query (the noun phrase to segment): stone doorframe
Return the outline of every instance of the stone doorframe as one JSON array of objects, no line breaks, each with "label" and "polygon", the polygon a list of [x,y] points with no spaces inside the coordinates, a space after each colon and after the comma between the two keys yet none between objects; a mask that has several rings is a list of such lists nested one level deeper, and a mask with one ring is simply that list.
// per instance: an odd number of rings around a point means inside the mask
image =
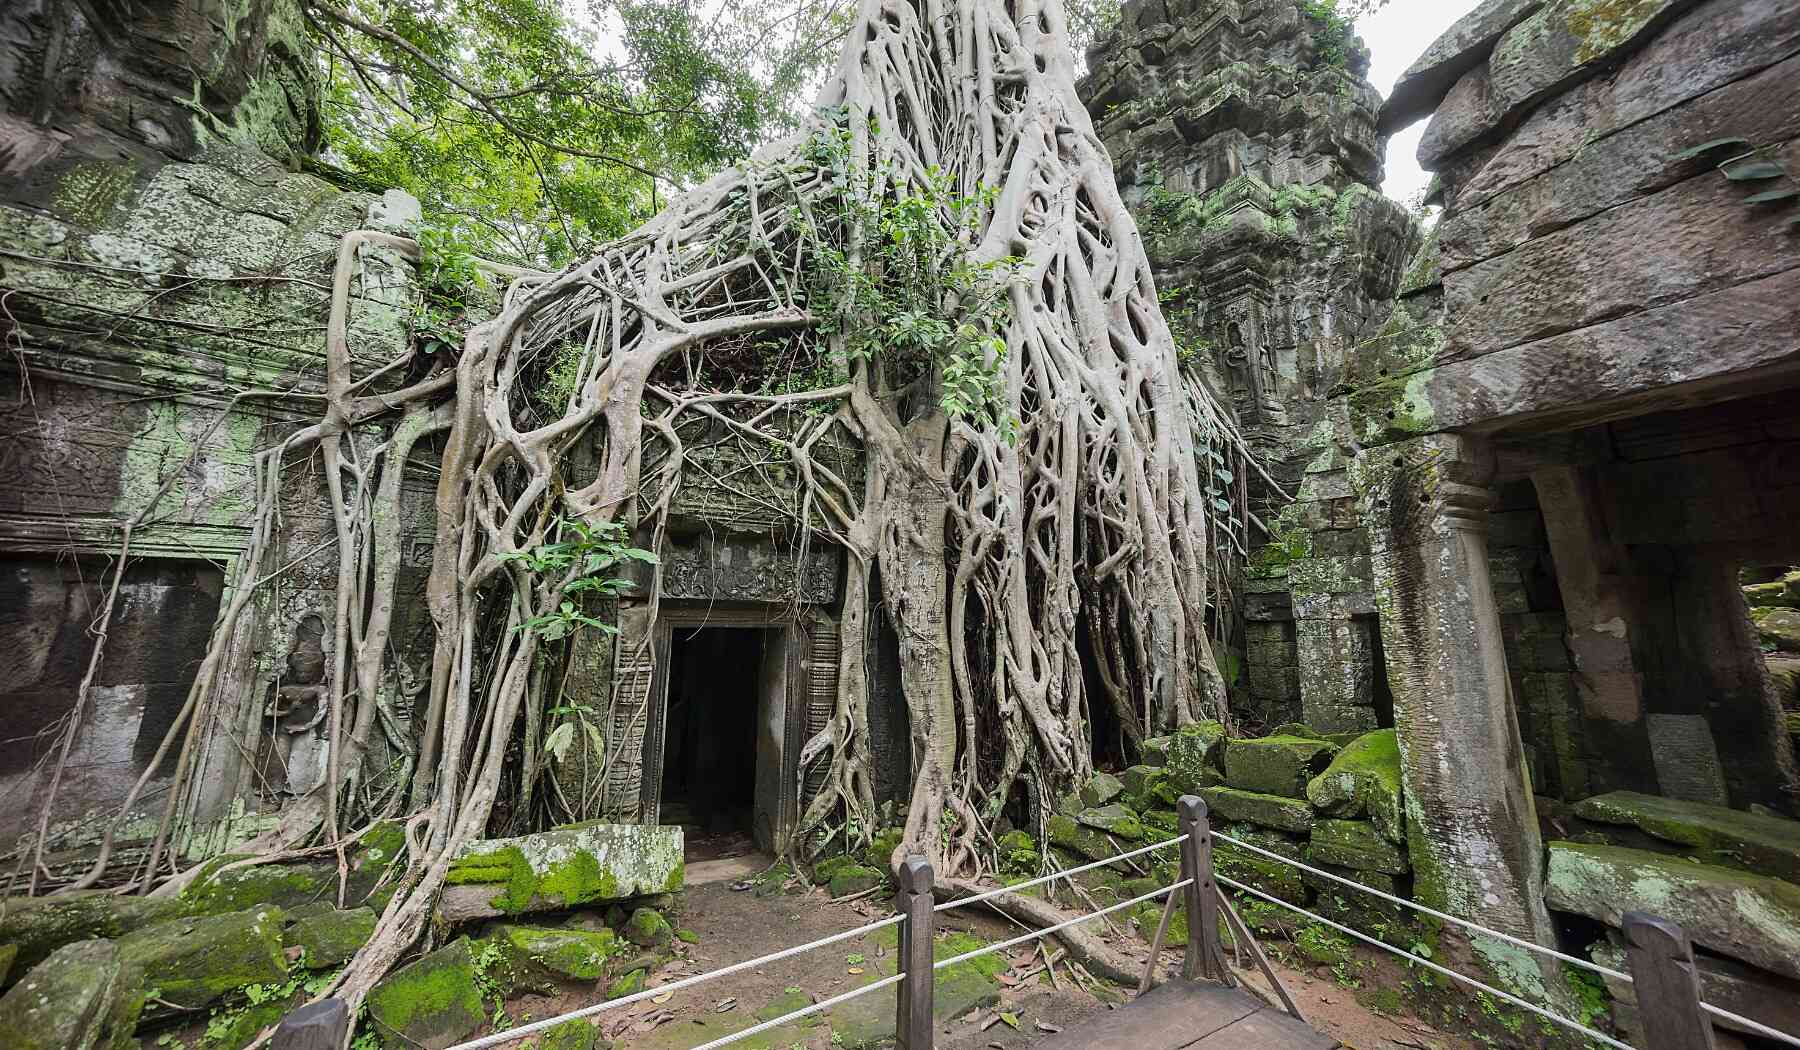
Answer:
[{"label": "stone doorframe", "polygon": [[[621,674],[621,683],[649,671],[643,696],[642,742],[636,787],[638,821],[656,824],[659,815],[673,636],[677,629],[710,628],[760,629],[766,632],[758,692],[759,699],[772,689],[780,689],[779,727],[758,723],[758,807],[755,820],[761,824],[765,818],[763,779],[771,770],[776,777],[773,812],[766,812],[770,840],[758,843],[779,854],[785,850],[799,820],[802,798],[799,757],[807,736],[818,728],[820,710],[828,717],[836,701],[839,638],[836,621],[818,606],[752,606],[722,607],[710,603],[665,601],[659,608],[648,662],[638,675]],[[642,617],[622,617],[618,653],[623,657],[642,639]],[[628,624],[637,624],[637,636],[632,638]]]}]

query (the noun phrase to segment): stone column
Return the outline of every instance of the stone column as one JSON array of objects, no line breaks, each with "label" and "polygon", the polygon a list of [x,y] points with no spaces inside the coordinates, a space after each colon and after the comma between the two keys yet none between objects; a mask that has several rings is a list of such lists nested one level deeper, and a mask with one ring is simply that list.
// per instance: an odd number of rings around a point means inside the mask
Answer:
[{"label": "stone column", "polygon": [[[1362,451],[1352,465],[1352,476],[1371,541],[1373,574],[1407,798],[1409,850],[1415,874],[1415,896],[1425,903],[1521,937],[1553,944],[1553,932],[1543,901],[1541,844],[1506,667],[1499,616],[1489,575],[1486,516],[1491,504],[1492,454],[1469,437],[1441,434]],[[1479,939],[1475,945],[1496,972],[1528,990],[1541,981],[1538,969],[1522,951]]]},{"label": "stone column", "polygon": [[1640,606],[1641,577],[1634,574],[1630,557],[1611,538],[1591,468],[1553,465],[1532,472],[1567,620],[1569,648],[1584,719],[1594,723],[1610,745],[1587,757],[1596,764],[1588,780],[1595,790],[1622,788],[1654,792],[1655,782],[1643,726],[1645,708],[1643,678],[1632,655],[1633,641],[1645,627]]}]

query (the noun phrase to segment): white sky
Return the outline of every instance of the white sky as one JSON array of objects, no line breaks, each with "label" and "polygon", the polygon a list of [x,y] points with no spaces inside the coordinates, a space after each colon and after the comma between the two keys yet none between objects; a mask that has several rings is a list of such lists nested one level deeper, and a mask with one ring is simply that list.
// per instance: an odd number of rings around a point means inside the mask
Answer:
[{"label": "white sky", "polygon": [[[1394,82],[1443,31],[1478,4],[1479,0],[1391,0],[1383,9],[1357,20],[1356,29],[1373,54],[1368,79],[1384,97],[1390,92]],[[1389,197],[1405,203],[1428,184],[1430,176],[1419,168],[1415,154],[1426,124],[1424,120],[1394,135],[1388,145],[1383,192]]]}]

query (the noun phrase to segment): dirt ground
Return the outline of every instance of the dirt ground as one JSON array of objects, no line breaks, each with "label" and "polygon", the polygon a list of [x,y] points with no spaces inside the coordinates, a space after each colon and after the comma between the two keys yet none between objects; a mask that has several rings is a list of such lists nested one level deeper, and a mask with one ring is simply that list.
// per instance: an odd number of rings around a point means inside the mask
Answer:
[{"label": "dirt ground", "polygon": [[[598,1015],[598,1028],[620,1050],[684,1050],[739,1030],[794,1007],[836,995],[893,970],[891,931],[832,945],[671,995]],[[698,938],[693,944],[677,943],[677,957],[650,978],[649,985],[664,984],[864,924],[891,914],[886,896],[832,902],[817,888],[767,897],[735,888],[757,859],[733,858],[732,867],[696,872],[705,881],[685,891],[676,925]],[[998,1001],[943,1024],[936,1044],[946,1050],[1015,1050],[1127,1002],[1130,994],[1103,985],[1090,992],[1059,962],[1057,983],[1049,984],[1036,946],[1023,946],[1004,955],[1011,968],[995,976],[987,997]],[[1370,992],[1407,978],[1404,970],[1372,952],[1359,956],[1335,978],[1329,970],[1306,971],[1276,963],[1274,968],[1308,1020],[1357,1050],[1474,1050],[1476,1044],[1405,1015],[1389,1016],[1371,1009],[1364,1000],[1394,1001]],[[867,1045],[871,1015],[891,1016],[894,992],[882,989],[815,1022],[812,1018],[743,1040],[737,1046],[788,1050]],[[556,997],[522,996],[507,1004],[516,1023],[555,1015],[592,1002],[599,992],[582,990]],[[967,931],[989,942],[1017,934],[1020,928],[996,914],[945,914],[942,929]],[[1117,949],[1141,959],[1149,953],[1140,940],[1121,927],[1113,941]],[[1247,986],[1268,997],[1267,984],[1253,969],[1241,975]],[[1180,952],[1164,952],[1164,971],[1179,968]],[[1346,988],[1345,975],[1361,986]]]}]

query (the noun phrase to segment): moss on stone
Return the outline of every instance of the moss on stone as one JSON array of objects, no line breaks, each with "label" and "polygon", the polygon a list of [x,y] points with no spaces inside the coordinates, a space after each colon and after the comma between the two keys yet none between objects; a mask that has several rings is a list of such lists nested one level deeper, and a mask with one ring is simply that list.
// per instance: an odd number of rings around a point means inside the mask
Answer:
[{"label": "moss on stone", "polygon": [[1405,874],[1409,869],[1407,858],[1399,848],[1380,834],[1370,821],[1319,819],[1314,823],[1307,851],[1307,859],[1314,864],[1328,864],[1360,871],[1375,871],[1394,875]]},{"label": "moss on stone", "polygon": [[1736,868],[1800,884],[1800,821],[1706,804],[1624,791],[1590,797],[1573,807],[1576,817],[1604,824],[1634,826],[1651,835],[1687,848],[1702,862]]},{"label": "moss on stone", "polygon": [[844,897],[866,892],[885,885],[887,877],[884,871],[865,866],[853,864],[838,869],[829,880],[828,891],[833,898]]},{"label": "moss on stone", "polygon": [[1080,795],[1083,805],[1089,807],[1098,807],[1105,806],[1117,799],[1124,791],[1124,786],[1118,778],[1103,772],[1097,772],[1081,787]]},{"label": "moss on stone", "polygon": [[367,998],[368,1015],[384,1045],[396,1050],[424,1045],[446,1045],[466,1038],[484,1022],[485,1015],[473,948],[469,938],[463,937],[396,970],[372,989]]},{"label": "moss on stone", "polygon": [[1085,808],[1074,816],[1078,823],[1104,832],[1128,842],[1136,842],[1144,837],[1143,825],[1135,813],[1121,805],[1115,803],[1107,805]]},{"label": "moss on stone", "polygon": [[551,989],[560,982],[594,982],[604,976],[607,962],[625,951],[617,935],[608,928],[594,931],[509,924],[498,924],[490,930],[489,941],[501,947],[508,978],[512,984]]},{"label": "moss on stone", "polygon": [[498,891],[488,903],[503,914],[514,915],[533,910],[558,910],[598,901],[618,900],[679,889],[685,876],[679,828],[591,823],[516,838],[472,843],[453,861],[446,881],[452,885],[494,885]]},{"label": "moss on stone", "polygon": [[1242,821],[1264,827],[1301,834],[1309,832],[1313,826],[1314,816],[1311,806],[1302,800],[1220,786],[1204,789],[1202,795],[1210,811],[1228,820]]},{"label": "moss on stone", "polygon": [[575,1018],[553,1027],[544,1032],[537,1045],[538,1050],[594,1050],[603,1045],[596,1027],[586,1019]]},{"label": "moss on stone", "polygon": [[37,898],[9,898],[0,903],[0,943],[16,949],[12,977],[20,977],[64,945],[97,938],[114,938],[156,922],[176,916],[184,910],[182,902],[166,898],[126,897],[107,892],[59,897]]},{"label": "moss on stone", "polygon": [[1326,770],[1307,784],[1306,797],[1319,812],[1335,817],[1366,816],[1386,838],[1395,843],[1405,842],[1404,804],[1400,760],[1395,729],[1375,730],[1357,737],[1335,756]]},{"label": "moss on stone", "polygon": [[862,852],[863,861],[867,866],[885,871],[890,869],[892,855],[904,839],[904,828],[896,826],[882,829],[876,832],[870,843]]},{"label": "moss on stone", "polygon": [[608,1000],[620,998],[637,993],[643,989],[646,976],[646,970],[642,968],[636,968],[625,973],[616,979],[608,986],[605,997]]},{"label": "moss on stone", "polygon": [[[1159,740],[1158,748],[1163,758],[1162,764],[1168,775],[1168,784],[1178,794],[1199,794],[1202,789],[1221,782],[1219,755],[1226,734],[1222,724],[1215,721],[1203,721],[1188,725]],[[1146,763],[1151,752],[1150,743],[1145,742]]]},{"label": "moss on stone", "polygon": [[370,938],[376,924],[376,914],[368,907],[344,910],[326,909],[290,919],[283,936],[285,945],[304,948],[307,965],[313,968],[330,968],[347,961]]},{"label": "moss on stone", "polygon": [[661,948],[669,945],[673,937],[672,927],[660,913],[651,908],[640,907],[634,910],[622,930],[623,935],[634,944],[647,948]]},{"label": "moss on stone", "polygon": [[1226,740],[1224,748],[1225,783],[1240,790],[1298,799],[1305,798],[1307,783],[1328,765],[1335,749],[1327,740],[1285,734],[1251,739]]},{"label": "moss on stone", "polygon": [[175,919],[135,931],[117,941],[121,960],[142,973],[155,989],[155,998],[179,1008],[196,1009],[207,1007],[251,984],[281,984],[287,977],[288,963],[283,950],[284,914],[279,907],[269,906],[235,913]]},{"label": "moss on stone", "polygon": [[59,947],[0,999],[0,1045],[12,1050],[125,1050],[135,1044],[132,1037],[145,997],[138,983],[140,976],[122,957],[112,941],[86,940]]}]

